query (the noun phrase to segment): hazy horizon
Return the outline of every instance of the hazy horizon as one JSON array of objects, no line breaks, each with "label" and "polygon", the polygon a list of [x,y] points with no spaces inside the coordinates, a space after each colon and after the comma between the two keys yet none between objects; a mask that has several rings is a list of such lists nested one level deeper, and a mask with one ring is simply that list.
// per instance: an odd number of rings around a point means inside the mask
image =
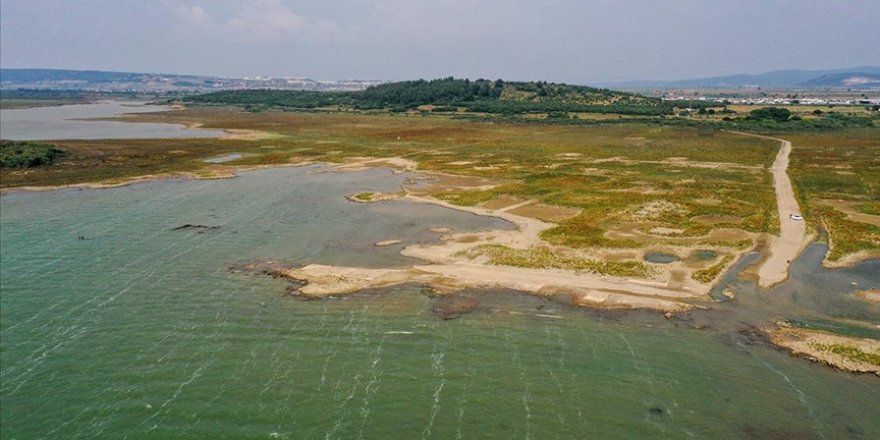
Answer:
[{"label": "hazy horizon", "polygon": [[473,1],[420,2],[401,0],[328,1],[317,3],[287,0],[206,1],[202,0],[158,0],[127,4],[123,8],[108,0],[87,0],[75,3],[56,0],[2,0],[0,14],[0,65],[4,68],[48,68],[226,76],[292,76],[319,79],[371,79],[386,80],[447,77],[530,79],[578,83],[603,83],[642,80],[672,80],[796,69],[817,70],[880,64],[880,2],[864,0],[842,1],[749,0],[737,2],[677,0],[667,2],[598,0],[589,2]]}]

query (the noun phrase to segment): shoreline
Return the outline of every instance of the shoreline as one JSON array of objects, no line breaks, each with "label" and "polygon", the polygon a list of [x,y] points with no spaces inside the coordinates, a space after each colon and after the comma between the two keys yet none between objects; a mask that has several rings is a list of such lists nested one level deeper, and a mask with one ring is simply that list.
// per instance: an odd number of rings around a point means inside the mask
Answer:
[{"label": "shoreline", "polygon": [[858,338],[840,335],[818,330],[792,327],[786,322],[778,322],[776,326],[765,330],[773,344],[789,352],[792,356],[805,358],[817,363],[821,363],[839,370],[855,373],[871,373],[880,377],[880,341],[866,338]]},{"label": "shoreline", "polygon": [[[206,173],[195,171],[186,171],[152,175],[153,174],[127,177],[116,180],[112,179],[68,184],[36,186],[26,185],[0,188],[0,195],[19,192],[43,192],[68,189],[111,189],[135,184],[168,179],[184,179],[205,180],[222,179],[238,177],[236,173],[275,168],[320,165],[332,168],[321,172],[347,172],[379,167],[386,167],[398,174],[402,172],[415,172],[429,176],[433,175],[455,177],[463,177],[452,174],[417,170],[414,162],[401,157],[376,158],[350,163],[341,163],[306,160],[302,162],[243,166],[227,165],[218,165],[221,169]],[[823,260],[823,267],[831,269],[851,267],[866,261],[880,258],[880,254],[864,251],[850,254],[835,262]],[[438,199],[433,203],[453,209],[468,211],[469,207],[453,205]],[[808,234],[797,255],[816,239],[815,235]],[[764,257],[757,263],[759,268],[765,264],[768,257],[766,252]],[[372,201],[358,200],[348,196],[349,201],[360,203],[371,203]],[[757,278],[757,269],[748,269],[747,272],[753,272]],[[786,277],[774,284],[787,280],[787,270]],[[754,136],[744,132],[743,135]]]}]

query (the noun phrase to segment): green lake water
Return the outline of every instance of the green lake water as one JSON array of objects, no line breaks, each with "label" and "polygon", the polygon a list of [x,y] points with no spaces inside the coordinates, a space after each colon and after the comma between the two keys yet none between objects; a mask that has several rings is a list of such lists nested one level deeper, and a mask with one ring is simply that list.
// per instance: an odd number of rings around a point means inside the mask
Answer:
[{"label": "green lake water", "polygon": [[[844,272],[816,269],[823,248],[813,246],[794,270],[792,281],[768,294],[738,282],[739,300],[669,321],[657,313],[590,311],[506,291],[476,291],[465,294],[480,303],[474,312],[446,321],[433,312],[439,303],[416,284],[321,301],[302,301],[288,295],[289,282],[233,269],[251,260],[381,266],[409,264],[398,252],[405,244],[437,239],[430,227],[447,226],[462,230],[508,227],[504,222],[437,207],[399,202],[359,204],[344,200],[348,193],[397,189],[403,177],[382,169],[353,173],[320,173],[314,166],[243,173],[239,178],[213,181],[167,180],[111,189],[4,194],[0,201],[0,435],[4,439],[72,438],[253,439],[589,439],[594,438],[747,439],[880,439],[880,381],[876,376],[848,374],[781,353],[745,330],[755,321],[789,316],[778,308],[789,304],[805,320],[826,323],[849,317],[879,323],[877,311],[848,299],[852,279],[864,286],[879,282],[880,265],[875,261]],[[172,230],[185,223],[220,227],[208,230]],[[401,238],[403,244],[379,248],[373,242]],[[828,317],[810,310],[830,309]]]}]

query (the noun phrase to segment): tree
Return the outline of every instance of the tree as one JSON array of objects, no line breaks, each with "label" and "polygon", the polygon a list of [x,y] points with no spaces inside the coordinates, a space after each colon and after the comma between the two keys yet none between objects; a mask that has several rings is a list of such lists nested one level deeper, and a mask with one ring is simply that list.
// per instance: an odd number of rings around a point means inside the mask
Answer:
[{"label": "tree", "polygon": [[791,117],[791,113],[788,109],[776,107],[766,107],[750,111],[750,117],[748,118],[756,120],[773,120],[777,122],[785,122]]}]

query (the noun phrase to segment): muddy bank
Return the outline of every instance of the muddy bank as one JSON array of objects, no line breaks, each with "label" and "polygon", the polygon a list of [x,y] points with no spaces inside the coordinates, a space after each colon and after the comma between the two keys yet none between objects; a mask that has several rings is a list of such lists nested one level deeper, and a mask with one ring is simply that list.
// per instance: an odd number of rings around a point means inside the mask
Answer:
[{"label": "muddy bank", "polygon": [[777,327],[768,330],[773,343],[788,350],[794,355],[799,356],[846,371],[862,373],[872,373],[880,376],[880,341],[872,339],[850,337],[817,330],[791,327],[788,323],[780,322]]}]

